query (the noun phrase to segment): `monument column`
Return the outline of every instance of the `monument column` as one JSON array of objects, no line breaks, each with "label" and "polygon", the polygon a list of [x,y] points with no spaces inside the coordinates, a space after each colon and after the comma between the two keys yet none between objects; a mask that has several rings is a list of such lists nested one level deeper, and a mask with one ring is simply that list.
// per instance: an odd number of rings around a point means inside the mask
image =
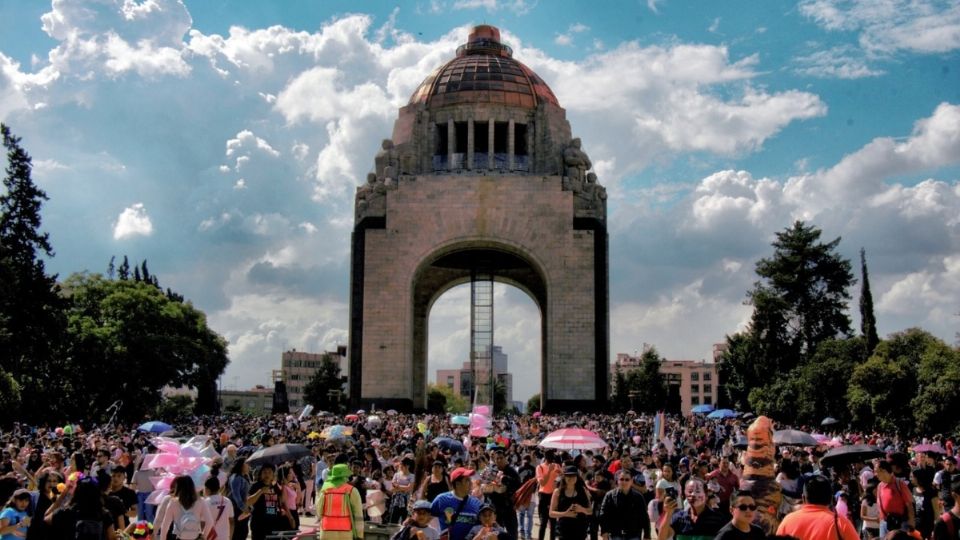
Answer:
[{"label": "monument column", "polygon": [[474,164],[475,141],[474,126],[474,121],[472,117],[468,118],[467,135],[467,144],[466,169],[471,170]]},{"label": "monument column", "polygon": [[455,142],[455,134],[456,136],[454,120],[450,116],[447,123],[448,144],[447,147],[447,170],[452,171],[454,168],[453,160],[456,147]]},{"label": "monument column", "polygon": [[515,150],[515,124],[513,118],[508,121],[507,149],[508,155],[508,170],[514,170],[515,166],[514,154]]},{"label": "monument column", "polygon": [[490,170],[494,170],[494,146],[495,138],[494,133],[495,129],[495,122],[493,118],[488,119],[488,164],[487,168]]}]

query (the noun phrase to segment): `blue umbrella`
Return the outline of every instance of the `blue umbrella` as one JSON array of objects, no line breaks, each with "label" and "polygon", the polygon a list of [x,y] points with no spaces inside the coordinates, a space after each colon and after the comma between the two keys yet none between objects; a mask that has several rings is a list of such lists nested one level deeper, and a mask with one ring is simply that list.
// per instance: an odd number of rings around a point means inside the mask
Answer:
[{"label": "blue umbrella", "polygon": [[173,430],[172,426],[166,423],[159,421],[149,421],[139,426],[138,430],[153,433],[161,433]]},{"label": "blue umbrella", "polygon": [[452,452],[460,453],[464,453],[466,450],[462,442],[448,437],[439,437],[433,440],[436,445],[442,449],[446,449]]},{"label": "blue umbrella", "polygon": [[450,423],[454,425],[463,425],[465,426],[470,425],[470,418],[464,415],[459,415],[451,417]]},{"label": "blue umbrella", "polygon": [[713,419],[724,419],[736,417],[737,413],[729,409],[719,409],[709,414],[707,417]]},{"label": "blue umbrella", "polygon": [[692,408],[692,412],[695,414],[705,414],[714,411],[714,406],[707,404],[697,405]]}]

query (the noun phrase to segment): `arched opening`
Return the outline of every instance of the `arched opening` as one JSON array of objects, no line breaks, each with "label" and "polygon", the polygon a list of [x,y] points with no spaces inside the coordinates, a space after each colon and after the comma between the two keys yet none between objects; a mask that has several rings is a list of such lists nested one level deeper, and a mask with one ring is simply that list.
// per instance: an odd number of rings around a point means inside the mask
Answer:
[{"label": "arched opening", "polygon": [[[542,324],[540,311],[533,299],[517,287],[504,283],[494,282],[494,337],[495,373],[506,394],[507,408],[516,402],[521,412],[525,412],[526,403],[533,395],[541,393],[542,355]],[[448,289],[434,302],[428,314],[427,375],[428,385],[446,386],[469,405],[471,384],[469,368],[470,348],[470,283],[464,283]]]},{"label": "arched opening", "polygon": [[[547,387],[544,361],[546,357],[547,327],[544,318],[547,302],[546,280],[538,265],[512,247],[485,243],[447,246],[424,260],[414,277],[413,290],[412,382],[414,408],[427,408],[427,383],[436,379],[436,366],[462,367],[470,358],[470,282],[472,273],[479,268],[492,274],[494,282],[494,345],[503,347],[507,342],[497,337],[497,329],[519,356],[515,365],[523,366],[523,392],[513,396],[516,402],[518,397],[529,397]],[[430,333],[436,331],[442,340],[462,338],[462,346],[452,346],[445,353],[435,350],[437,357],[430,361]],[[449,292],[449,298],[441,302],[437,320],[432,320],[431,314],[438,301]],[[513,381],[519,382],[520,374],[515,372]],[[509,348],[501,352],[511,354]],[[537,391],[529,392],[532,385]]]}]

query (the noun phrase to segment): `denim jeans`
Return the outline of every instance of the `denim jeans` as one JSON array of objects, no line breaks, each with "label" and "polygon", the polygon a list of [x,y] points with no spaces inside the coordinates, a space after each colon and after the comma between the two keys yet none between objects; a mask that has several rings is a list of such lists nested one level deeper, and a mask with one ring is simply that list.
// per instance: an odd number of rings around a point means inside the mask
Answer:
[{"label": "denim jeans", "polygon": [[529,505],[518,512],[519,532],[522,537],[530,538],[532,535],[532,531],[533,525],[535,505],[532,500]]},{"label": "denim jeans", "polygon": [[145,502],[151,493],[141,493],[137,492],[137,504],[138,520],[144,520],[152,522],[154,521],[155,513],[158,505],[148,504]]}]

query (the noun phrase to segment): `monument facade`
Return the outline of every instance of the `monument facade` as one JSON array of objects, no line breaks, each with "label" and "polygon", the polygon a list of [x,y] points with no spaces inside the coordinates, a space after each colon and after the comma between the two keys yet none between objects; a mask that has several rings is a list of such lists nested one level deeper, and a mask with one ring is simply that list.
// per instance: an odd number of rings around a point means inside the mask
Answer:
[{"label": "monument facade", "polygon": [[476,26],[455,57],[428,76],[399,113],[390,139],[384,141],[365,185],[357,189],[351,265],[350,330],[350,396],[356,406],[405,409],[426,408],[428,316],[433,303],[446,291],[480,272],[525,291],[540,309],[542,354],[541,393],[545,410],[597,410],[606,406],[609,353],[608,243],[606,219],[606,195],[578,138],[573,138],[564,110],[544,81],[512,56],[494,26]]}]

